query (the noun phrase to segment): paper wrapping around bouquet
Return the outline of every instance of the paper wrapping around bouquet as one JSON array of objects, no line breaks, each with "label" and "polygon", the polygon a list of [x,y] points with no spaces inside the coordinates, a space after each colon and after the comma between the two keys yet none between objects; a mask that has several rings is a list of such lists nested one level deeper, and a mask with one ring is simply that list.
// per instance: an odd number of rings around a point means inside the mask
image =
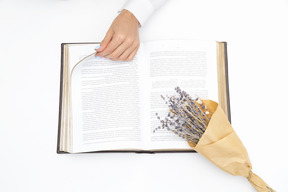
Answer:
[{"label": "paper wrapping around bouquet", "polygon": [[244,146],[232,127],[225,114],[221,108],[216,102],[209,100],[203,100],[205,104],[213,114],[211,119],[205,132],[201,138],[196,146],[192,143],[189,143],[190,146],[217,166],[223,170],[233,175],[237,175],[241,176],[246,177],[251,184],[257,191],[262,192],[273,192],[274,190],[269,187],[263,180],[251,171],[252,167],[248,154]]}]

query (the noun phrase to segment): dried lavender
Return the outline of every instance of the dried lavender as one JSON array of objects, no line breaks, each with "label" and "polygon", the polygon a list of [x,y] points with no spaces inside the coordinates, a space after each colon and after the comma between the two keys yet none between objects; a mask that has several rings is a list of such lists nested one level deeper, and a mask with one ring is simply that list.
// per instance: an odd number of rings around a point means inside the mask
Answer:
[{"label": "dried lavender", "polygon": [[194,100],[189,94],[177,87],[175,89],[179,96],[165,96],[161,95],[161,97],[169,107],[169,112],[167,116],[163,121],[159,116],[157,112],[156,115],[159,120],[160,120],[161,126],[158,126],[153,132],[159,129],[166,129],[174,133],[190,142],[194,143],[196,145],[202,136],[205,131],[210,120],[212,114],[204,103],[197,96]]}]

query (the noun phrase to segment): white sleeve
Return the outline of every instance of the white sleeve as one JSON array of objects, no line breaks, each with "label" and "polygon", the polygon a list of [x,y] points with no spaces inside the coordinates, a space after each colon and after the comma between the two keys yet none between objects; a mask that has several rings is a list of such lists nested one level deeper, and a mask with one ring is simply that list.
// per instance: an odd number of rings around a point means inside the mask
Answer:
[{"label": "white sleeve", "polygon": [[123,7],[121,8],[124,9],[129,10],[135,16],[139,22],[142,27],[143,25],[153,12],[157,9],[162,5],[164,4],[165,0],[127,0]]}]

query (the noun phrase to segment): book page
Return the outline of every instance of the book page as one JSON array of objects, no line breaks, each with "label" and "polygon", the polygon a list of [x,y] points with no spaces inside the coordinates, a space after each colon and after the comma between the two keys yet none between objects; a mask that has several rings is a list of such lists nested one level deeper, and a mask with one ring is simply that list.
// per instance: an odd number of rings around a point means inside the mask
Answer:
[{"label": "book page", "polygon": [[[73,122],[73,152],[83,152],[103,150],[118,150],[139,149],[141,145],[140,114],[139,79],[139,62],[141,55],[141,51],[139,51],[134,60],[130,62],[113,61],[105,58],[95,58],[95,55],[89,57],[76,66],[72,72],[71,78]],[[77,55],[76,50],[73,55]],[[79,59],[82,58],[78,53]]]},{"label": "book page", "polygon": [[153,130],[161,124],[156,117],[156,112],[163,119],[168,115],[168,108],[161,96],[172,95],[176,95],[175,87],[179,86],[183,90],[190,94],[198,95],[202,99],[209,99],[217,101],[218,99],[217,72],[216,49],[216,41],[200,41],[188,40],[178,41],[169,40],[167,41],[161,41],[149,42],[145,44],[145,50],[149,60],[149,71],[150,79],[149,83],[150,97],[149,114],[150,120],[145,137],[149,144],[148,148],[155,149],[190,149],[186,141],[168,130],[158,130],[153,134]]}]

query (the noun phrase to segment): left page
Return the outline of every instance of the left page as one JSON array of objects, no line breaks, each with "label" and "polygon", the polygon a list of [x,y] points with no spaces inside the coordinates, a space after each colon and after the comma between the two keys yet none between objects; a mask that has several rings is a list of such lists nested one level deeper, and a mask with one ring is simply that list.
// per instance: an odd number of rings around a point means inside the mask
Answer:
[{"label": "left page", "polygon": [[95,45],[84,45],[82,46],[71,46],[69,49],[70,59],[70,63],[75,63],[70,66],[71,70],[71,91],[73,135],[73,153],[106,150],[136,150],[141,148],[140,112],[139,81],[139,63],[141,59],[141,48],[134,60],[130,62],[113,61],[105,58],[97,58],[93,55],[85,59],[80,63],[75,66],[75,64],[84,57],[92,53],[94,49]]}]

